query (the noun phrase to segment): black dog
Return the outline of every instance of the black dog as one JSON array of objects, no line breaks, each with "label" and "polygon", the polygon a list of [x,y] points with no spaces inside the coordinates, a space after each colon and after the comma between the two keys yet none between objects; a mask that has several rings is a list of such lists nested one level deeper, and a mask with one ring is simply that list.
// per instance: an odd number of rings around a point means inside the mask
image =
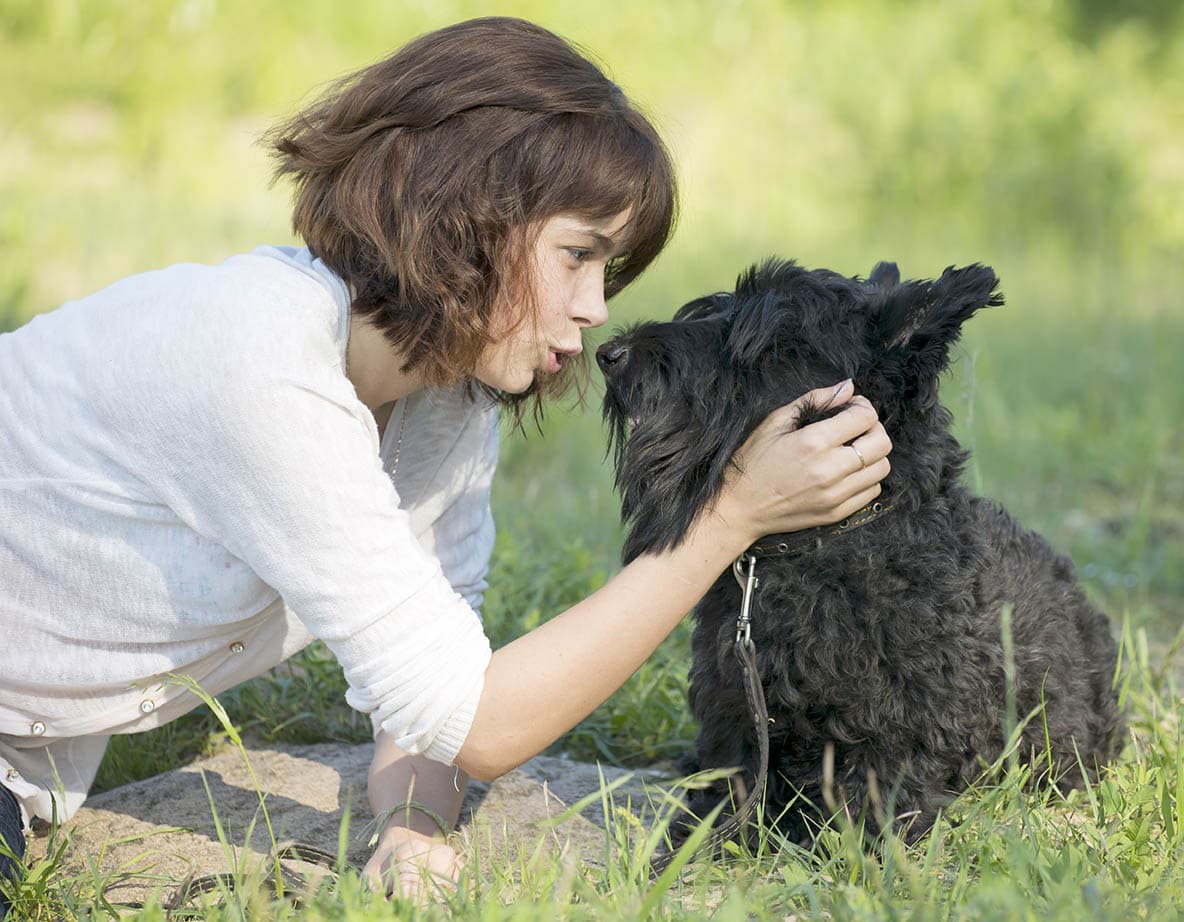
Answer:
[{"label": "black dog", "polygon": [[[1076,583],[1072,564],[992,502],[971,495],[958,480],[967,456],[950,433],[951,414],[938,402],[938,380],[963,323],[978,309],[1002,304],[993,270],[980,265],[945,272],[939,280],[901,282],[895,265],[881,263],[867,281],[773,261],[743,274],[735,291],[689,302],[670,322],[640,324],[600,348],[597,356],[608,383],[604,410],[612,433],[624,519],[630,526],[624,558],[676,545],[721,488],[732,454],[768,413],[802,393],[849,377],[876,408],[894,446],[879,502],[839,526],[762,540],[751,632],[771,719],[767,815],[790,840],[809,844],[826,815],[825,796],[876,831],[876,790],[896,829],[913,842],[930,828],[938,811],[1004,752],[1008,684],[1001,615],[1010,611],[1016,715],[1035,714],[1022,731],[1019,753],[1033,764],[1033,779],[1069,790],[1117,754],[1124,733],[1113,684],[1117,653],[1107,618],[1090,604]],[[696,759],[700,769],[741,767],[752,784],[755,739],[732,650],[742,593],[731,571],[721,576],[696,609],[689,703],[700,724]],[[719,785],[692,799],[691,809],[701,816],[729,793]],[[833,785],[823,785],[824,753],[833,752]],[[799,419],[803,425],[829,414],[814,408]]]}]

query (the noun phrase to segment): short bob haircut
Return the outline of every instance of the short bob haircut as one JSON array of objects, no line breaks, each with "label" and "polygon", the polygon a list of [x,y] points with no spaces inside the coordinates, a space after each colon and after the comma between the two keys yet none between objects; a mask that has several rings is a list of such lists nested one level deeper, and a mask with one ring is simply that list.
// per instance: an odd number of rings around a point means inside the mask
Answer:
[{"label": "short bob haircut", "polygon": [[[537,307],[531,303],[534,240],[543,221],[562,212],[600,220],[633,208],[620,253],[605,273],[605,298],[618,294],[654,260],[669,239],[675,218],[676,192],[672,161],[656,131],[600,69],[559,36],[520,19],[495,17],[470,20],[421,36],[387,58],[342,80],[319,101],[269,132],[280,176],[291,176],[296,186],[293,226],[312,251],[351,286],[354,312],[378,326],[405,357],[404,370],[420,369],[429,385],[469,383],[479,355],[490,344],[494,307],[501,298],[524,305],[520,322],[535,322]],[[520,414],[532,397],[537,414],[543,397],[563,390],[571,383],[570,372],[536,383],[524,394],[487,393]],[[581,384],[588,364],[571,363]]]}]

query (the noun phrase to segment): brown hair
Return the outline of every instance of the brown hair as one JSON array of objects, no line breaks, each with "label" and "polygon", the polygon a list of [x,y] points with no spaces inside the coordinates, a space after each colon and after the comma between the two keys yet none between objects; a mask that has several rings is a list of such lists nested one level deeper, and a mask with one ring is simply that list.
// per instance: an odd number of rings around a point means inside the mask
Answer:
[{"label": "brown hair", "polygon": [[[293,225],[312,251],[351,285],[354,311],[377,325],[405,356],[404,370],[421,369],[428,383],[447,386],[468,379],[482,350],[490,344],[494,307],[500,296],[524,301],[523,320],[533,320],[530,235],[548,218],[565,211],[599,219],[633,208],[621,255],[610,263],[605,282],[606,299],[623,289],[657,256],[670,236],[675,213],[675,184],[671,160],[655,129],[600,70],[559,36],[523,20],[498,17],[463,22],[420,37],[391,56],[339,82],[324,98],[269,133],[278,162],[277,176],[290,175],[297,186]],[[564,389],[567,373],[522,395],[492,394],[521,413],[525,398]]]}]

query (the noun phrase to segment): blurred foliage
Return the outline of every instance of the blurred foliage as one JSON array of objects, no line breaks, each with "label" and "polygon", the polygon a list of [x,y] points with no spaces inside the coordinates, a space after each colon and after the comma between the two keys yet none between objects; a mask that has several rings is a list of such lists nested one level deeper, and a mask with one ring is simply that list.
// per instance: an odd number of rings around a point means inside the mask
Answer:
[{"label": "blurred foliage", "polygon": [[1134,24],[1141,28],[1151,43],[1158,47],[1167,48],[1171,47],[1171,40],[1178,32],[1184,19],[1184,7],[1176,0],[1123,0],[1119,3],[1112,0],[1074,0],[1066,5],[1069,25],[1083,38],[1090,41],[1102,39],[1113,30]]},{"label": "blurred foliage", "polygon": [[784,0],[695,0],[639,6],[607,2],[592,16],[576,2],[320,2],[195,0],[0,0],[0,310],[16,320],[131,271],[182,259],[215,259],[264,239],[286,238],[286,189],[268,190],[266,156],[251,143],[270,122],[306,102],[317,87],[390,51],[415,34],[467,16],[499,11],[533,18],[582,44],[656,117],[679,158],[684,188],[684,226],[667,259],[694,288],[727,283],[717,274],[720,254],[782,251],[819,263],[859,255],[850,272],[883,255],[927,265],[928,259],[1055,262],[1059,274],[1076,265],[1092,278],[1120,264],[1152,272],[1178,264],[1184,241],[1184,35],[1176,3],[1103,4],[1092,0],[789,3]]}]

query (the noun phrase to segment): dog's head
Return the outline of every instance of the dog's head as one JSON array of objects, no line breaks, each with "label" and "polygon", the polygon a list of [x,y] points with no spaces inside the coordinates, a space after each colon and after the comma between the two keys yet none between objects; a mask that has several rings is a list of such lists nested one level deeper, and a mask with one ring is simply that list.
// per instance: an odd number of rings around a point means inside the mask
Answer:
[{"label": "dog's head", "polygon": [[[742,274],[734,292],[702,297],[682,307],[671,322],[644,322],[625,331],[598,349],[597,359],[607,381],[604,410],[616,459],[616,477],[630,531],[625,550],[626,561],[645,551],[675,547],[698,515],[710,506],[721,489],[731,456],[769,412],[810,390],[853,377],[857,390],[871,400],[894,441],[893,478],[920,477],[919,490],[936,489],[944,471],[961,464],[961,454],[946,431],[950,419],[937,400],[937,384],[964,321],[980,308],[1002,304],[993,270],[981,265],[946,270],[937,280],[901,282],[895,264],[879,263],[868,279],[848,278],[826,270],[805,270],[791,261],[769,261]],[[802,426],[828,414],[825,408],[806,408],[798,421]]]}]

